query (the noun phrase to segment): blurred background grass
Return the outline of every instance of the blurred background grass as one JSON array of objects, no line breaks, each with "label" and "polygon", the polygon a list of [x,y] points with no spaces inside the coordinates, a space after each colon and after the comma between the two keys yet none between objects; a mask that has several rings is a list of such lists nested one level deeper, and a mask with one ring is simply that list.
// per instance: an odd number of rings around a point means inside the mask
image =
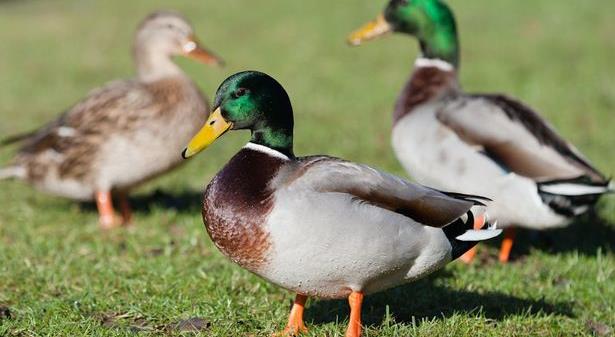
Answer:
[{"label": "blurred background grass", "polygon": [[[227,68],[215,70],[182,58],[177,60],[211,99],[220,81],[238,70],[253,69],[269,72],[287,88],[295,109],[295,151],[298,155],[325,153],[364,163],[405,176],[389,146],[392,103],[410,72],[418,43],[400,34],[353,49],[344,44],[347,33],[378,14],[385,1],[288,1],[276,0],[180,1],[0,0],[0,137],[35,128],[50,120],[94,88],[110,80],[133,75],[130,45],[136,24],[153,9],[176,9],[192,20],[200,40],[227,61]],[[227,262],[208,241],[200,218],[199,191],[246,140],[248,135],[235,132],[180,169],[140,189],[133,199],[138,211],[134,228],[101,235],[95,225],[96,217],[93,207],[42,195],[17,182],[2,182],[0,192],[0,307],[7,308],[10,318],[0,312],[0,335],[115,335],[179,333],[174,324],[189,317],[201,317],[211,323],[202,334],[207,336],[266,335],[284,324],[289,295]],[[600,203],[597,217],[582,218],[569,229],[548,233],[549,245],[528,237],[517,249],[521,258],[509,266],[490,265],[493,248],[483,250],[483,264],[467,267],[454,264],[427,280],[372,297],[366,308],[367,336],[450,335],[542,335],[557,336],[584,335],[615,327],[614,243],[615,203],[613,197]],[[615,174],[615,79],[615,2],[588,0],[581,3],[552,0],[450,1],[458,20],[462,49],[461,81],[467,91],[510,93],[535,107],[607,175]],[[313,336],[341,335],[346,317],[345,302],[317,302],[308,309]],[[8,161],[14,149],[0,149],[0,164]]]}]

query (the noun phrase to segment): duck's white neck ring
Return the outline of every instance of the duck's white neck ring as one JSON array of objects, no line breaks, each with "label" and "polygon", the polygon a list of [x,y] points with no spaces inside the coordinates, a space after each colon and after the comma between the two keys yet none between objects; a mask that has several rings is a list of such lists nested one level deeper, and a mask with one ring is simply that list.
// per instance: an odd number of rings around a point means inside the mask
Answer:
[{"label": "duck's white neck ring", "polygon": [[250,142],[248,142],[243,148],[248,149],[256,151],[267,154],[267,155],[285,160],[289,160],[290,158],[282,153],[278,151],[263,145],[258,144]]},{"label": "duck's white neck ring", "polygon": [[418,57],[415,62],[415,67],[417,68],[428,67],[434,67],[447,72],[454,71],[454,67],[451,63],[444,61],[440,59],[433,59],[422,57]]}]

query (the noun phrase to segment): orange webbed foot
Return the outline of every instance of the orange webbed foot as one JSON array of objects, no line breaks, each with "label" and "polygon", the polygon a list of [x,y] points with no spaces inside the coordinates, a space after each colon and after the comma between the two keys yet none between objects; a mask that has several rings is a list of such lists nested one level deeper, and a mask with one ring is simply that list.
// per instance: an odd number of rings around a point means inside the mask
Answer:
[{"label": "orange webbed foot", "polygon": [[290,337],[297,336],[308,331],[304,323],[303,318],[304,309],[307,298],[307,296],[297,294],[289,315],[288,323],[283,331],[273,334],[273,336],[280,337]]}]

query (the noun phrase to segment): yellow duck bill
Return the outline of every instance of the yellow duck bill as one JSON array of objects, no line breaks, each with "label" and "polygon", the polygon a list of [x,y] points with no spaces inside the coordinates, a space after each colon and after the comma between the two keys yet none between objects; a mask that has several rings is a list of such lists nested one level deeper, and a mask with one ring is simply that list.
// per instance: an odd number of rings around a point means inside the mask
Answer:
[{"label": "yellow duck bill", "polygon": [[349,35],[347,40],[349,44],[354,45],[360,45],[362,42],[377,38],[388,33],[392,32],[392,27],[385,19],[383,14],[381,14],[374,20],[369,22],[360,28]]},{"label": "yellow duck bill", "polygon": [[206,148],[227,131],[232,128],[233,124],[225,120],[221,113],[221,109],[218,107],[209,117],[202,128],[199,131],[190,141],[188,145],[182,153],[182,157],[185,159],[189,158],[193,156]]}]

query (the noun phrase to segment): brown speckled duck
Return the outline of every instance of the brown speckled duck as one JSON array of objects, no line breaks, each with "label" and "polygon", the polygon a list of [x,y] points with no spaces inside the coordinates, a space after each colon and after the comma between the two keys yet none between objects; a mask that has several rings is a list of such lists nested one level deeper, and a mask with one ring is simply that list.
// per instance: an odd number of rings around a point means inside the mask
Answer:
[{"label": "brown speckled duck", "polygon": [[123,223],[130,222],[130,210],[126,195],[131,188],[166,172],[180,164],[183,160],[179,154],[190,137],[206,119],[210,112],[207,101],[197,87],[171,59],[175,56],[182,55],[208,64],[217,65],[222,64],[220,59],[200,46],[193,34],[193,28],[183,16],[176,13],[159,11],[148,16],[138,28],[134,42],[134,57],[138,74],[134,79],[114,81],[92,91],[83,99],[55,120],[34,132],[5,139],[2,144],[21,142],[20,147],[10,166],[0,169],[0,178],[16,178],[27,181],[42,191],[77,200],[85,201],[95,199],[98,208],[100,225],[104,228],[111,228],[120,223],[113,213],[112,195],[119,197]]}]

